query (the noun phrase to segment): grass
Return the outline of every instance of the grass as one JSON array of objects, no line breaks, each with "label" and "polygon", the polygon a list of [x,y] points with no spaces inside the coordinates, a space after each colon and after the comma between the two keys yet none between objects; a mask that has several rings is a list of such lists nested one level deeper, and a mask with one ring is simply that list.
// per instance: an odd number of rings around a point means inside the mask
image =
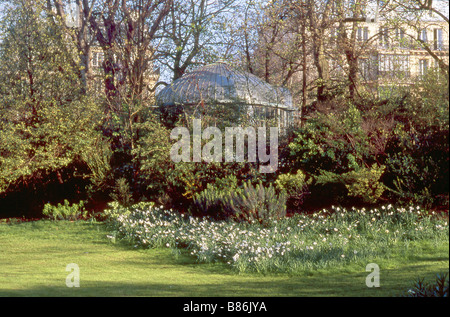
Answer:
[{"label": "grass", "polygon": [[[104,224],[86,221],[73,222],[40,220],[15,224],[0,224],[0,296],[109,296],[218,297],[266,297],[291,296],[300,297],[331,296],[344,297],[349,296],[364,297],[397,296],[409,288],[417,277],[424,277],[428,280],[433,280],[436,273],[449,271],[449,245],[436,244],[431,240],[410,243],[407,248],[398,251],[399,256],[379,261],[381,288],[368,288],[365,284],[365,278],[370,273],[365,271],[365,266],[349,265],[342,268],[322,270],[311,270],[294,276],[286,274],[237,274],[225,264],[199,264],[187,253],[175,253],[169,249],[133,249],[119,243],[113,244],[106,237],[109,232]],[[80,288],[68,288],[65,283],[68,273],[65,266],[70,263],[76,263],[80,268]]]}]

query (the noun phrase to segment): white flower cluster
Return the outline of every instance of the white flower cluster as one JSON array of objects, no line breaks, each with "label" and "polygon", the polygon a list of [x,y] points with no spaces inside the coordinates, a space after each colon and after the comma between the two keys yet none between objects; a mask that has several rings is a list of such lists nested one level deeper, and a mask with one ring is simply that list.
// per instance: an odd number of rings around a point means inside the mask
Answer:
[{"label": "white flower cluster", "polygon": [[266,228],[260,226],[228,221],[215,221],[210,218],[198,218],[181,214],[175,211],[149,205],[141,206],[115,218],[118,237],[129,241],[137,246],[152,247],[164,247],[185,249],[201,262],[222,262],[227,263],[241,270],[265,270],[281,266],[294,266],[300,263],[304,264],[320,262],[334,264],[353,260],[368,254],[365,249],[367,241],[366,233],[370,231],[370,236],[379,235],[379,240],[388,243],[403,238],[413,238],[419,236],[418,230],[430,234],[440,231],[448,235],[448,223],[443,221],[436,222],[432,229],[425,230],[426,224],[419,224],[418,219],[426,213],[416,208],[410,209],[396,209],[391,206],[367,211],[354,209],[350,211],[337,207],[330,212],[326,210],[311,215],[301,214],[274,222],[273,226]]}]

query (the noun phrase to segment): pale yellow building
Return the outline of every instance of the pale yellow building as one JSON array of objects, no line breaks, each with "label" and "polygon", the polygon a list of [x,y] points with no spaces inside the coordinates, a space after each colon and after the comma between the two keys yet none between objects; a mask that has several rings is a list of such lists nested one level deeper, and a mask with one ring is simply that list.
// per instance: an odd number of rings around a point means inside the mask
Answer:
[{"label": "pale yellow building", "polygon": [[391,89],[397,86],[414,84],[419,79],[432,69],[439,69],[438,59],[446,64],[448,69],[449,59],[449,26],[447,22],[437,20],[421,21],[418,25],[398,24],[381,20],[376,22],[363,22],[358,26],[357,35],[358,42],[366,47],[359,57],[359,74],[362,84],[373,92],[376,91],[378,95],[388,94]]}]

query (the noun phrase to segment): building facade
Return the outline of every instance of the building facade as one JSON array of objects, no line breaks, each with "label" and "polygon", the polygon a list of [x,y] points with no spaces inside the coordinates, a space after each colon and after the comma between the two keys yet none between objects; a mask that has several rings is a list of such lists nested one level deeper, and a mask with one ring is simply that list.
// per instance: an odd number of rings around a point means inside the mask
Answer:
[{"label": "building facade", "polygon": [[360,82],[365,88],[381,97],[389,95],[394,87],[411,85],[423,78],[431,71],[436,71],[438,75],[444,63],[447,67],[447,75],[449,60],[449,26],[447,22],[438,20],[422,21],[413,27],[407,24],[393,25],[387,21],[380,20],[374,23],[366,22],[360,23],[357,30],[357,40],[361,46],[367,47],[360,56],[358,61]]}]

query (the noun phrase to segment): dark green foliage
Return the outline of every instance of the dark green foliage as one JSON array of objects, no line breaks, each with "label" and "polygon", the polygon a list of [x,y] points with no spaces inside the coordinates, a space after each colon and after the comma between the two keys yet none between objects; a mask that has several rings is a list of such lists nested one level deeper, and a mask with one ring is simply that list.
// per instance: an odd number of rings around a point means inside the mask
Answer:
[{"label": "dark green foliage", "polygon": [[255,186],[248,182],[244,184],[242,191],[237,191],[229,197],[226,202],[227,208],[232,211],[233,218],[238,221],[242,221],[252,223],[259,223],[264,226],[270,226],[273,221],[282,218],[286,216],[286,205],[287,195],[285,191],[278,193],[272,185],[264,186],[261,181]]},{"label": "dark green foliage", "polygon": [[[148,199],[178,210],[186,211],[190,209],[194,201],[194,196],[206,190],[208,186],[221,190],[233,188],[248,180],[263,179],[258,171],[256,164],[248,163],[230,162],[226,163],[220,162],[173,162],[170,157],[170,151],[172,144],[176,141],[170,140],[170,130],[164,126],[157,116],[148,116],[146,121],[140,125],[140,137],[133,151],[133,164],[137,167],[134,182],[140,183],[140,193]],[[202,214],[210,214],[204,208],[200,208]]]},{"label": "dark green foliage", "polygon": [[[174,169],[169,175],[167,184],[178,189],[178,193],[174,193],[172,198],[179,202],[183,203],[186,210],[190,209],[191,205],[195,203],[195,199],[196,195],[202,193],[206,190],[211,190],[216,192],[229,192],[233,190],[237,190],[246,181],[252,182],[263,178],[253,163],[238,163],[234,162],[230,163],[186,163],[182,162],[175,165]],[[207,208],[206,215],[215,215],[228,214],[224,211],[215,211],[211,208]]]},{"label": "dark green foliage", "polygon": [[419,135],[420,139],[410,140],[406,143],[401,151],[389,153],[386,161],[389,174],[386,177],[387,184],[391,187],[390,196],[396,198],[402,202],[413,202],[425,206],[431,206],[434,204],[441,204],[445,201],[439,201],[438,198],[448,193],[448,133],[436,133],[430,139]]},{"label": "dark green foliage", "polygon": [[249,181],[244,183],[241,187],[233,186],[221,189],[208,186],[205,190],[194,197],[194,206],[203,213],[219,219],[229,218],[239,222],[258,223],[264,226],[270,226],[274,220],[280,219],[286,216],[286,207],[287,195],[285,191],[277,192],[273,185],[265,186],[260,182],[254,185]]},{"label": "dark green foliage", "polygon": [[415,282],[412,288],[407,291],[404,296],[409,297],[449,297],[449,278],[448,273],[437,274],[436,279],[434,283],[426,282],[424,278],[418,278]]},{"label": "dark green foliage", "polygon": [[116,186],[115,186],[113,191],[110,195],[112,199],[120,204],[125,207],[128,207],[132,205],[134,201],[133,200],[133,196],[129,186],[128,181],[124,178],[119,178],[116,182]]},{"label": "dark green foliage", "polygon": [[362,167],[346,173],[338,174],[322,170],[320,175],[316,177],[316,184],[320,185],[330,183],[336,183],[345,185],[348,197],[355,197],[366,203],[376,203],[382,195],[385,189],[384,185],[379,181],[386,167],[373,164],[370,168]]},{"label": "dark green foliage", "polygon": [[396,124],[386,146],[386,156],[385,160],[386,170],[383,180],[387,187],[391,189],[388,193],[388,197],[403,203],[411,202],[429,207],[436,206],[448,206],[449,178],[449,106],[448,83],[442,76],[435,72],[430,71],[425,78],[419,81],[403,99],[387,103],[382,110],[385,116],[392,117]]},{"label": "dark green foliage", "polygon": [[311,116],[304,126],[297,131],[295,139],[288,145],[291,150],[290,157],[294,162],[294,168],[299,168],[312,178],[310,189],[313,197],[317,199],[316,192],[322,192],[336,203],[355,203],[360,201],[368,203],[374,203],[380,198],[385,189],[380,181],[384,168],[381,160],[386,143],[386,136],[392,128],[391,124],[381,119],[375,108],[364,112],[356,105],[343,103],[331,109],[325,108],[319,108],[317,112]]},{"label": "dark green foliage", "polygon": [[314,180],[309,187],[311,193],[309,202],[326,200],[326,204],[360,205],[365,204],[376,204],[387,201],[404,204],[418,204],[428,207],[448,206],[449,176],[448,160],[449,154],[448,129],[449,129],[447,81],[443,78],[430,73],[427,78],[404,90],[389,100],[380,101],[363,99],[352,102],[337,101],[332,104],[316,104],[314,111],[309,111],[309,115],[304,125],[297,130],[295,138],[289,145],[291,151],[286,160],[291,162],[291,172],[300,169]]},{"label": "dark green foliage", "polygon": [[228,207],[227,202],[232,195],[243,191],[238,185],[237,179],[234,175],[230,175],[227,177],[222,179],[218,179],[215,184],[207,184],[207,188],[193,196],[193,205],[191,209],[194,213],[199,213],[203,216],[210,216],[215,219],[228,219],[234,212]]}]

